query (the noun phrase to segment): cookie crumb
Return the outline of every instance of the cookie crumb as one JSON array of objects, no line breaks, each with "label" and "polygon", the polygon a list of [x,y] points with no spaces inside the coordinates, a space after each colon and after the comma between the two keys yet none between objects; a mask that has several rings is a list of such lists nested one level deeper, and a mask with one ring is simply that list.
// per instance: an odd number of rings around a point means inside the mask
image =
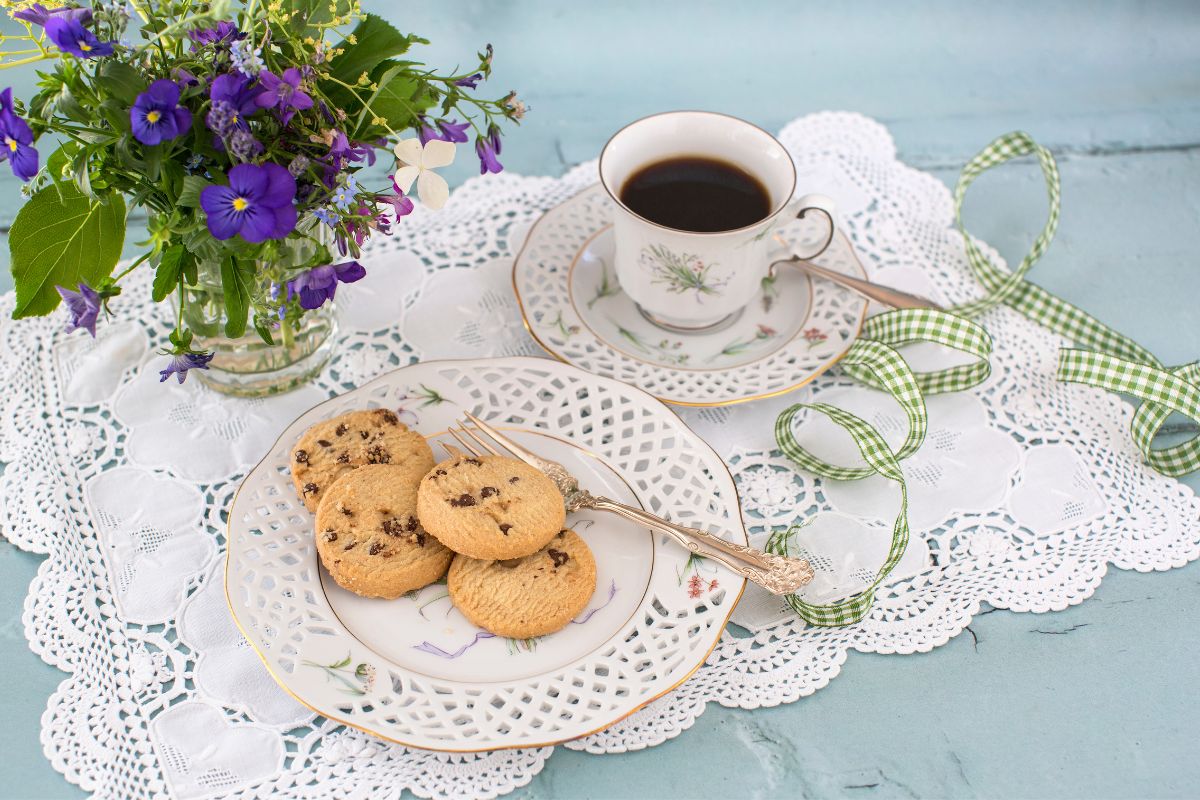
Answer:
[{"label": "cookie crumb", "polygon": [[568,562],[570,557],[567,553],[552,548],[547,550],[547,553],[551,559],[555,568],[563,566]]}]

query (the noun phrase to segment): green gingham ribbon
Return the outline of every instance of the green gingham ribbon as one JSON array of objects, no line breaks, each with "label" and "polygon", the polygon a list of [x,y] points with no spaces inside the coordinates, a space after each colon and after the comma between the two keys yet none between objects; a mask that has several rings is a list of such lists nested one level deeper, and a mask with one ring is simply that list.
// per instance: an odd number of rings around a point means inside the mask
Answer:
[{"label": "green gingham ribbon", "polygon": [[[845,372],[868,385],[890,393],[908,418],[909,432],[903,444],[894,452],[871,425],[851,413],[825,403],[797,404],[785,410],[776,421],[776,439],[781,451],[797,465],[830,480],[858,480],[877,473],[900,484],[901,500],[887,557],[871,584],[859,594],[837,603],[816,606],[792,594],[785,599],[797,614],[814,626],[842,626],[860,621],[871,608],[875,591],[902,557],[908,541],[907,488],[898,462],[920,448],[928,426],[924,395],[963,390],[981,383],[990,373],[991,338],[982,327],[969,319],[1004,304],[1087,349],[1064,348],[1060,353],[1057,377],[1063,381],[1081,383],[1135,396],[1143,401],[1131,423],[1131,436],[1151,467],[1171,477],[1200,469],[1200,435],[1169,448],[1155,449],[1152,442],[1173,411],[1200,422],[1200,362],[1168,368],[1136,342],[1106,326],[1082,310],[1024,279],[1045,251],[1056,233],[1060,208],[1060,179],[1054,156],[1022,131],[998,137],[965,165],[955,190],[956,223],[964,238],[969,266],[986,291],[984,297],[944,312],[925,309],[891,311],[871,318],[841,363]],[[995,266],[963,225],[961,210],[966,191],[976,177],[992,167],[1032,153],[1037,158],[1045,179],[1049,204],[1048,221],[1016,269],[1009,272]],[[855,442],[867,466],[845,467],[826,462],[798,445],[792,420],[805,408],[823,414],[844,429]],[[971,362],[929,373],[915,373],[895,348],[918,341],[934,342],[975,356]],[[766,549],[788,555],[800,525],[771,535]]]},{"label": "green gingham ribbon", "polygon": [[[983,381],[990,373],[991,338],[980,325],[948,312],[929,309],[907,309],[883,313],[868,320],[859,339],[851,346],[841,363],[844,370],[863,383],[891,394],[907,417],[909,430],[903,444],[895,452],[869,423],[849,412],[825,403],[799,404],[789,407],[777,418],[775,432],[779,449],[799,466],[829,479],[854,480],[878,474],[899,484],[901,492],[900,508],[894,523],[888,555],[869,586],[857,595],[840,602],[822,605],[811,604],[792,594],[785,598],[789,606],[808,623],[817,626],[839,626],[855,623],[864,617],[873,603],[875,590],[890,573],[904,553],[910,535],[907,515],[908,491],[899,462],[918,450],[925,438],[928,423],[924,395],[967,389]],[[805,408],[823,414],[846,431],[856,444],[866,466],[850,467],[835,465],[816,456],[796,442],[793,420]],[[934,342],[975,356],[972,362],[932,372],[915,373],[895,348],[918,341]],[[767,550],[788,555],[800,526],[794,526],[784,532],[777,532],[768,539]]]},{"label": "green gingham ribbon", "polygon": [[[1169,368],[1138,343],[1103,324],[1084,311],[1024,279],[1053,238],[1060,214],[1060,178],[1053,156],[1024,132],[1013,132],[995,139],[964,167],[954,193],[957,225],[964,238],[970,268],[989,293],[981,299],[952,309],[959,315],[970,317],[1004,304],[1077,344],[1081,349],[1064,348],[1060,353],[1057,374],[1059,380],[1083,384],[1131,395],[1143,401],[1131,421],[1131,436],[1150,467],[1168,476],[1177,477],[1200,469],[1200,435],[1168,448],[1155,449],[1152,443],[1172,412],[1179,412],[1200,424],[1200,362]],[[961,210],[967,188],[980,173],[1014,158],[1035,155],[1044,175],[1049,203],[1049,217],[1030,252],[1012,272],[1006,272],[992,263],[963,225]]]}]

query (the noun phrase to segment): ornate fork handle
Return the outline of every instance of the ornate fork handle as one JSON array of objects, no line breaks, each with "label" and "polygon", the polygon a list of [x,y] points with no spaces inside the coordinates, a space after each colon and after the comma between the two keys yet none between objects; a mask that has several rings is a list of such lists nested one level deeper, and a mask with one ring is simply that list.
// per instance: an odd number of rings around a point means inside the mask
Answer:
[{"label": "ornate fork handle", "polygon": [[793,593],[811,581],[814,573],[807,560],[781,556],[726,541],[705,531],[673,523],[642,510],[607,498],[588,495],[576,499],[575,506],[610,512],[634,522],[668,534],[691,552],[712,558],[776,595]]}]

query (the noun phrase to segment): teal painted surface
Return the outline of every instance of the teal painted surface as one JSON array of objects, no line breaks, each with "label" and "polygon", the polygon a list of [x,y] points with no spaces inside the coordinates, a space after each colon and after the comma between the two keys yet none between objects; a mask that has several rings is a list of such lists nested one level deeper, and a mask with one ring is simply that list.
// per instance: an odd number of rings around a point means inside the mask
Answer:
[{"label": "teal painted surface", "polygon": [[[962,162],[999,132],[1022,126],[1060,155],[1065,209],[1058,237],[1033,279],[1139,340],[1170,364],[1200,357],[1200,277],[1194,254],[1200,235],[1200,12],[1194,4],[999,4],[987,9],[938,3],[841,5],[788,3],[584,4],[452,2],[405,6],[371,2],[400,25],[433,39],[427,58],[436,65],[467,59],[487,40],[497,45],[496,90],[519,88],[535,111],[505,147],[506,167],[527,174],[554,174],[594,156],[612,131],[633,117],[670,108],[707,108],[740,115],[774,130],[802,113],[828,108],[857,110],[876,117],[891,128],[902,159],[952,183]],[[1097,797],[1192,796],[1200,780],[1193,688],[1200,649],[1200,566],[1146,576],[1113,570],[1086,604],[1052,615],[989,613],[977,617],[970,630],[932,653],[905,657],[850,654],[841,676],[813,696],[779,708],[752,711],[709,708],[691,730],[659,748],[625,755],[589,756],[561,749],[521,796],[532,798],[673,797]],[[80,797],[42,758],[37,734],[46,696],[64,677],[26,649],[20,619],[21,603],[41,559],[2,544],[0,552],[0,702],[7,719],[0,732],[5,768],[0,797]],[[1010,257],[1019,256],[1042,221],[1043,196],[1037,167],[1018,165],[981,178],[967,203],[968,225]],[[17,185],[0,177],[0,223],[9,221],[18,206]],[[465,153],[453,172],[459,182],[474,171]],[[11,75],[19,93],[28,92],[33,76]]]}]

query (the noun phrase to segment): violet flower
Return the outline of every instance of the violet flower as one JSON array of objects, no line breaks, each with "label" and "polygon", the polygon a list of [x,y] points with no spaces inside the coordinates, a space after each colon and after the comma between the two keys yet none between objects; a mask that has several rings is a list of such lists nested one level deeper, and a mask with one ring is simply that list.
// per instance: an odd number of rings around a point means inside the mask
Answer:
[{"label": "violet flower", "polygon": [[335,170],[339,170],[348,162],[359,162],[365,158],[373,166],[375,156],[372,148],[357,145],[349,140],[345,133],[337,130],[333,135],[328,154],[331,164]]},{"label": "violet flower", "polygon": [[13,108],[11,88],[6,88],[0,94],[0,141],[3,145],[0,149],[0,160],[8,160],[14,174],[23,181],[29,180],[37,173],[39,157],[37,150],[32,146],[33,135],[26,121],[17,116]]},{"label": "violet flower", "polygon": [[480,174],[493,173],[498,173],[502,171],[503,167],[497,158],[501,149],[499,130],[494,124],[489,129],[487,137],[477,136],[475,143],[475,151],[480,160]]},{"label": "violet flower", "polygon": [[66,331],[70,332],[80,329],[87,330],[94,339],[96,335],[96,325],[101,305],[101,299],[98,293],[85,283],[79,283],[78,292],[72,291],[61,286],[55,287],[65,303],[70,313],[71,317],[66,326]]},{"label": "violet flower", "polygon": [[85,25],[91,22],[93,14],[90,8],[68,7],[63,7],[48,9],[41,4],[36,3],[28,7],[12,13],[13,18],[21,20],[44,27],[48,20],[56,16],[63,16],[75,19]]},{"label": "violet flower", "polygon": [[296,182],[286,168],[274,163],[260,165],[241,164],[234,167],[228,172],[229,186],[215,185],[206,187],[201,193],[200,203],[207,216],[207,225],[211,234],[218,240],[227,240],[238,234],[247,242],[258,243],[268,239],[284,239],[296,226],[297,212],[293,202],[296,192]]},{"label": "violet flower", "polygon": [[416,130],[418,138],[422,146],[431,140],[435,140],[442,139],[442,134],[435,125],[422,115],[419,125]]},{"label": "violet flower", "polygon": [[209,127],[220,136],[226,136],[233,128],[248,129],[246,118],[258,110],[257,99],[262,90],[258,83],[235,73],[228,73],[215,77],[210,88],[211,109],[206,120]]},{"label": "violet flower", "polygon": [[45,34],[61,51],[86,59],[108,56],[114,52],[114,42],[100,42],[92,31],[84,27],[78,15],[51,14],[44,25]]},{"label": "violet flower", "polygon": [[256,100],[258,106],[264,108],[274,107],[279,115],[282,124],[287,125],[296,111],[307,110],[313,106],[313,99],[300,88],[301,80],[300,72],[295,68],[289,68],[283,72],[282,76],[277,76],[266,70],[259,72],[259,81],[263,88]]},{"label": "violet flower", "polygon": [[483,77],[481,73],[476,73],[470,76],[456,80],[454,83],[457,86],[468,88],[472,90],[476,88],[478,83]]},{"label": "violet flower", "polygon": [[468,141],[468,137],[465,131],[470,127],[470,122],[458,123],[453,120],[440,120],[436,123],[442,134],[443,140],[455,143],[464,143]]},{"label": "violet flower", "polygon": [[235,41],[243,39],[246,34],[242,33],[232,21],[220,21],[215,28],[197,28],[189,30],[187,34],[193,43],[192,49],[193,51],[203,46]]},{"label": "violet flower", "polygon": [[171,375],[175,375],[180,385],[185,381],[188,371],[192,369],[209,369],[208,363],[213,359],[215,354],[204,352],[187,352],[173,355],[170,360],[166,369],[160,371],[160,382],[166,381]]},{"label": "violet flower", "polygon": [[390,195],[380,195],[376,198],[378,201],[388,203],[393,209],[395,218],[398,219],[409,214],[414,210],[414,204],[396,184],[393,177],[393,187],[396,194]]},{"label": "violet flower", "polygon": [[352,260],[338,264],[313,267],[287,283],[287,296],[289,301],[298,296],[302,309],[311,310],[321,307],[326,301],[334,299],[338,283],[350,283],[358,281],[365,276],[366,271],[359,262]]},{"label": "violet flower", "polygon": [[175,138],[184,133],[190,128],[192,119],[190,111],[178,105],[181,90],[176,83],[167,79],[159,79],[151,84],[146,91],[138,95],[130,111],[130,120],[134,137],[143,144],[152,146]]}]

